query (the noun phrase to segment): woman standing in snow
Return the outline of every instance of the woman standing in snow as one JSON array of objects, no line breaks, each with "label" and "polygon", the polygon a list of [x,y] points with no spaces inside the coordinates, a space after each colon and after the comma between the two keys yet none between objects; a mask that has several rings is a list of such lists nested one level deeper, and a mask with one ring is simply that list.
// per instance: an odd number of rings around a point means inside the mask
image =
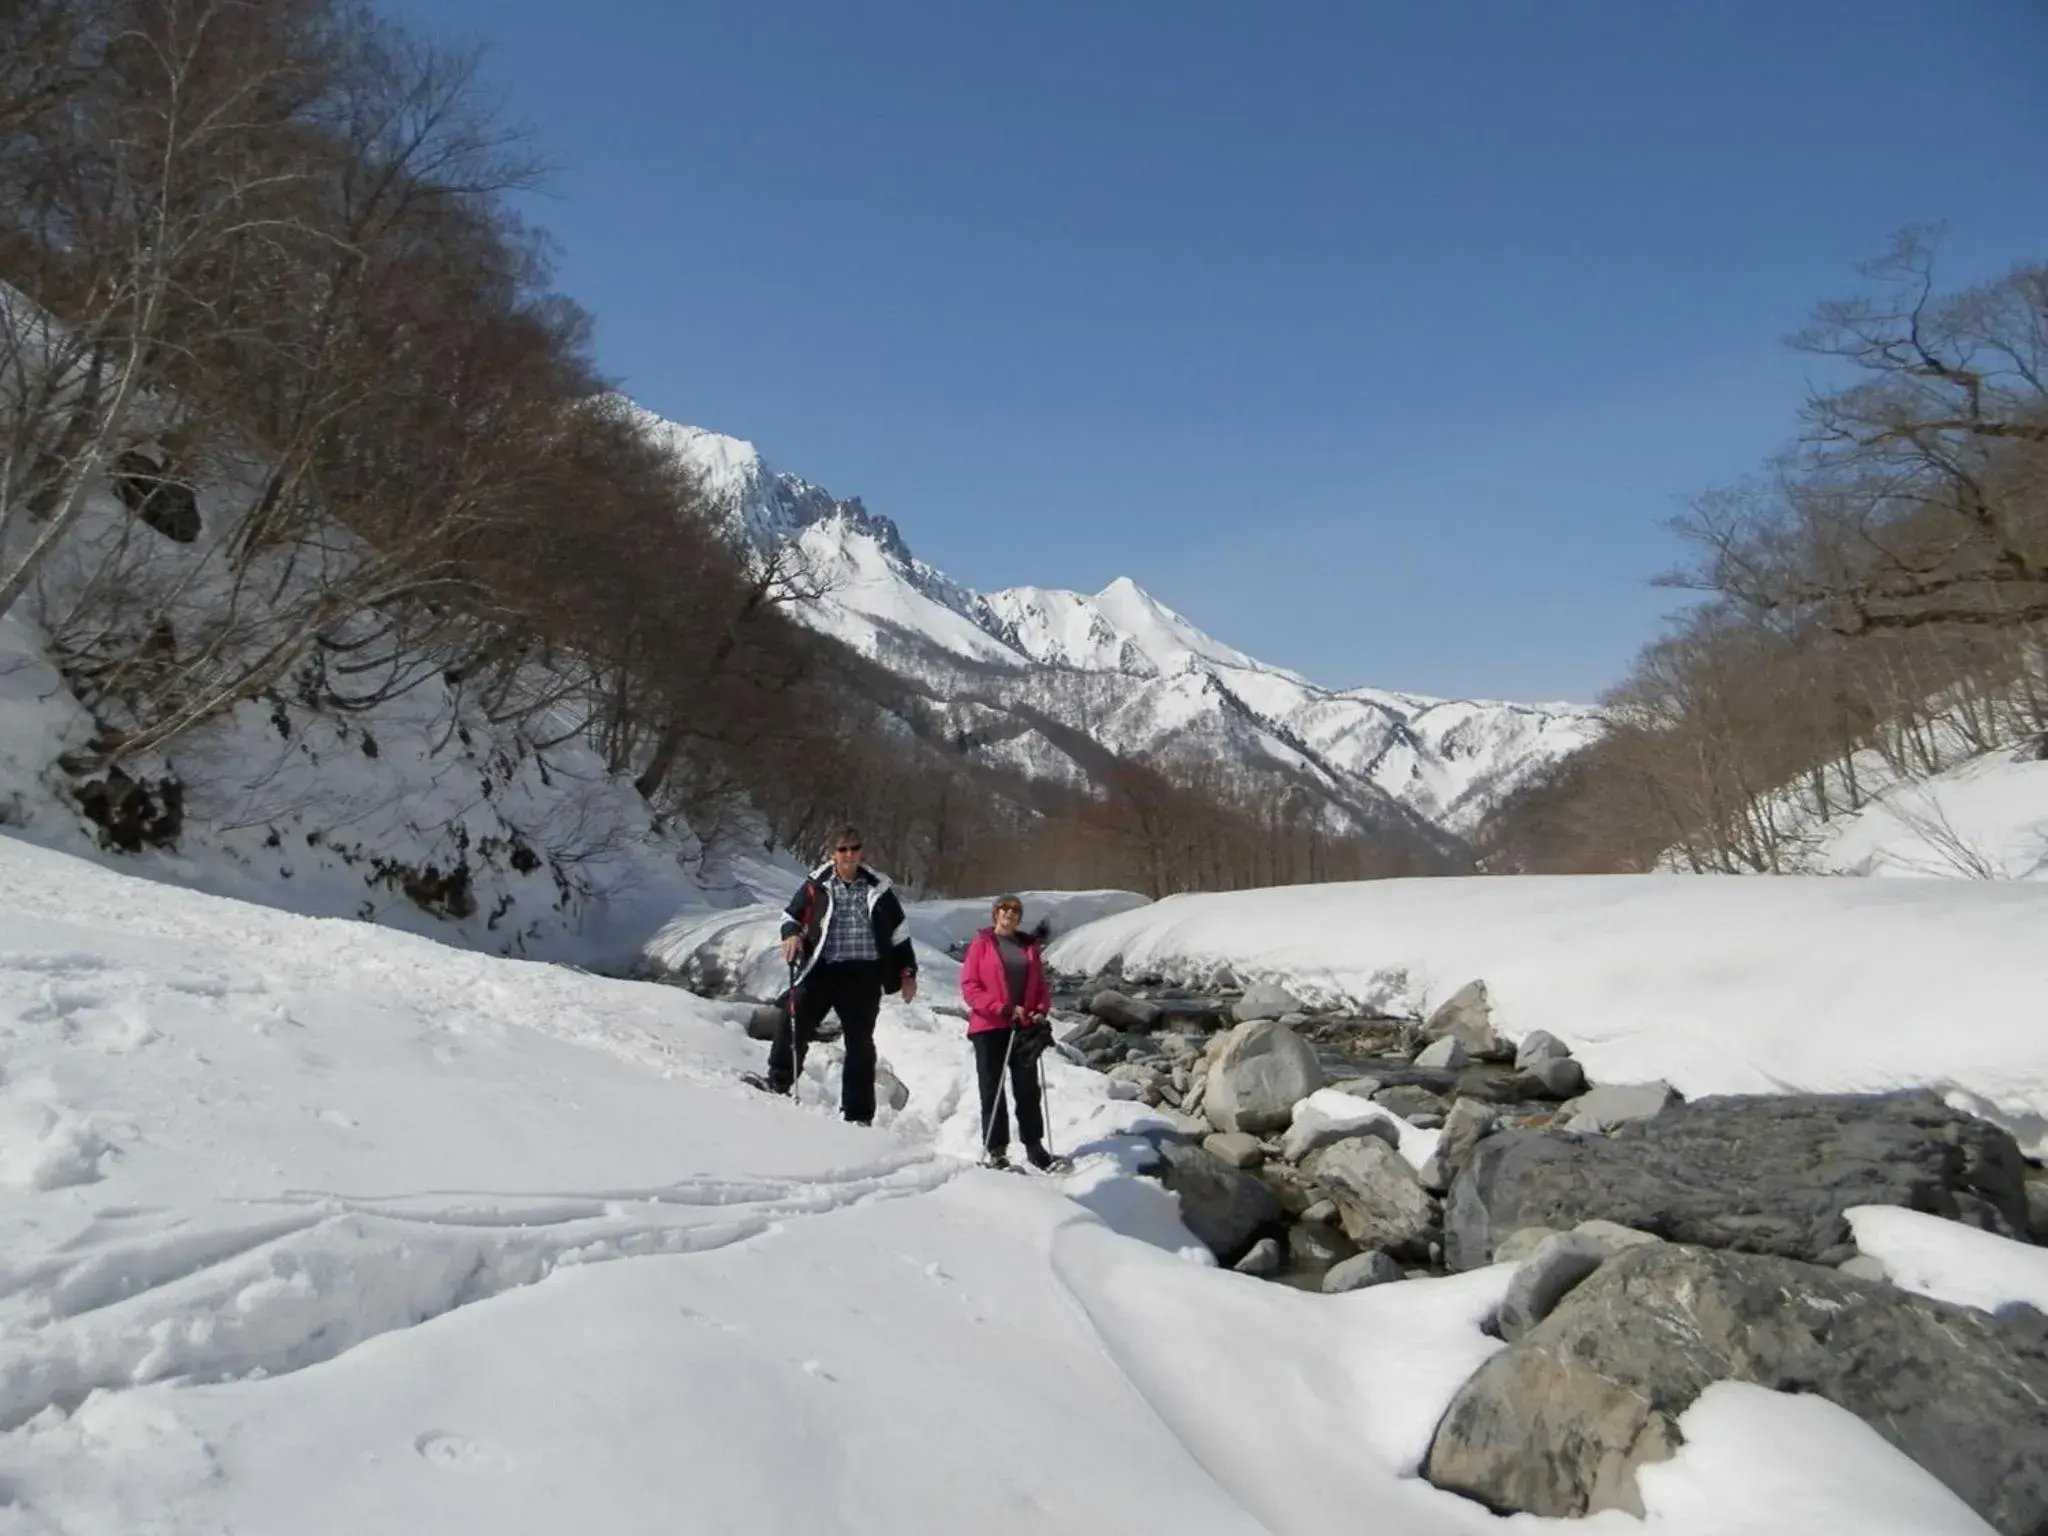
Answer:
[{"label": "woman standing in snow", "polygon": [[1045,930],[1021,931],[1023,907],[1019,897],[1005,894],[993,904],[991,927],[978,931],[963,959],[960,990],[970,1009],[969,1038],[975,1054],[986,1163],[1007,1168],[1011,1125],[1003,1091],[1006,1074],[1015,1103],[1018,1126],[1031,1166],[1045,1171],[1060,1162],[1045,1147],[1042,1104],[1037,1068],[1039,1054],[1049,1041],[1051,1000],[1039,954]]}]

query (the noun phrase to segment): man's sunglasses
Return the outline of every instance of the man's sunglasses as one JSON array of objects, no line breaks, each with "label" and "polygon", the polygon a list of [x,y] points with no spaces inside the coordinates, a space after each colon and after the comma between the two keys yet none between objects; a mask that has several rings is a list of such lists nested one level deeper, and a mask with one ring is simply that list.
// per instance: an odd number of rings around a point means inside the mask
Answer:
[{"label": "man's sunglasses", "polygon": [[856,843],[848,845],[837,845],[834,850],[836,852],[858,852],[862,851],[862,844]]}]

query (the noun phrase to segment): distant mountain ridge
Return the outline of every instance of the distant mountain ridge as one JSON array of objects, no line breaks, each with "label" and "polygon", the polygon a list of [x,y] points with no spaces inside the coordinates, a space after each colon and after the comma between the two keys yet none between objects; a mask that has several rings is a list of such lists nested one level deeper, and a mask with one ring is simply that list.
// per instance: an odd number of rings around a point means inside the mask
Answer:
[{"label": "distant mountain ridge", "polygon": [[910,682],[957,742],[982,761],[1077,785],[1092,783],[1101,766],[1082,742],[1122,757],[1184,757],[1308,795],[1333,830],[1403,829],[1442,839],[1470,834],[1489,808],[1535,772],[1593,740],[1602,728],[1600,712],[1587,706],[1441,699],[1374,688],[1332,689],[1257,659],[1208,635],[1123,576],[1093,595],[1027,586],[981,594],[914,556],[895,521],[771,466],[750,443],[643,413],[646,427],[698,473],[726,508],[738,536],[760,552],[790,545],[827,588],[823,597],[800,605],[800,617]]}]

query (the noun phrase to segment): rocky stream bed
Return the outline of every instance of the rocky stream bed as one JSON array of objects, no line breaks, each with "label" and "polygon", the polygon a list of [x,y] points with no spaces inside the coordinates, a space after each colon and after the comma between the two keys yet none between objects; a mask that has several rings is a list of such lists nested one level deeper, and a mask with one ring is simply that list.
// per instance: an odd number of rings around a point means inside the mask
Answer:
[{"label": "rocky stream bed", "polygon": [[2048,1174],[2027,1164],[2009,1133],[1923,1092],[1860,1096],[1774,1095],[1683,1100],[1664,1083],[1592,1083],[1564,1044],[1538,1030],[1513,1041],[1497,1028],[1484,982],[1470,984],[1424,1020],[1310,1011],[1275,984],[1199,994],[1111,975],[1054,978],[1061,1051],[1108,1076],[1111,1093],[1158,1107],[1156,1175],[1178,1196],[1185,1225],[1228,1267],[1295,1287],[1332,1293],[1514,1260],[1520,1265],[1493,1327],[1506,1345],[1464,1386],[1437,1429],[1423,1475],[1498,1510],[1570,1517],[1609,1507],[1641,1512],[1633,1470],[1678,1448],[1678,1418],[1709,1382],[1729,1379],[1822,1396],[1862,1419],[2010,1536],[2048,1536],[2048,1315],[2018,1302],[1987,1312],[1904,1291],[1855,1241],[1852,1209],[1898,1205],[2022,1243],[2048,1243]]}]

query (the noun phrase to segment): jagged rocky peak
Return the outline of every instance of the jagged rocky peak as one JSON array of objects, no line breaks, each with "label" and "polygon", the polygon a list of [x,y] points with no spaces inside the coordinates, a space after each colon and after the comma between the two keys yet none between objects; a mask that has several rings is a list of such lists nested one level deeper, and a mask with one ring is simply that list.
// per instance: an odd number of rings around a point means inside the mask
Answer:
[{"label": "jagged rocky peak", "polygon": [[724,506],[735,530],[751,547],[766,550],[801,536],[807,529],[837,520],[874,541],[884,553],[908,565],[913,558],[897,524],[888,517],[870,512],[859,497],[841,498],[791,473],[775,470],[750,442],[701,428],[673,423],[635,406],[647,431],[697,472],[707,491]]},{"label": "jagged rocky peak", "polygon": [[736,533],[759,551],[794,544],[825,580],[825,594],[799,611],[804,621],[915,681],[949,730],[980,743],[991,762],[1072,783],[1092,777],[1091,755],[1078,741],[1122,757],[1168,756],[1193,750],[1245,774],[1278,776],[1320,798],[1332,827],[1405,825],[1431,833],[1468,834],[1493,805],[1545,765],[1590,742],[1602,729],[1599,713],[1587,707],[1441,699],[1374,688],[1330,689],[1220,642],[1122,575],[1094,594],[1029,586],[979,593],[915,557],[894,521],[767,464],[751,443],[646,415],[647,428],[691,466],[729,509]]}]

